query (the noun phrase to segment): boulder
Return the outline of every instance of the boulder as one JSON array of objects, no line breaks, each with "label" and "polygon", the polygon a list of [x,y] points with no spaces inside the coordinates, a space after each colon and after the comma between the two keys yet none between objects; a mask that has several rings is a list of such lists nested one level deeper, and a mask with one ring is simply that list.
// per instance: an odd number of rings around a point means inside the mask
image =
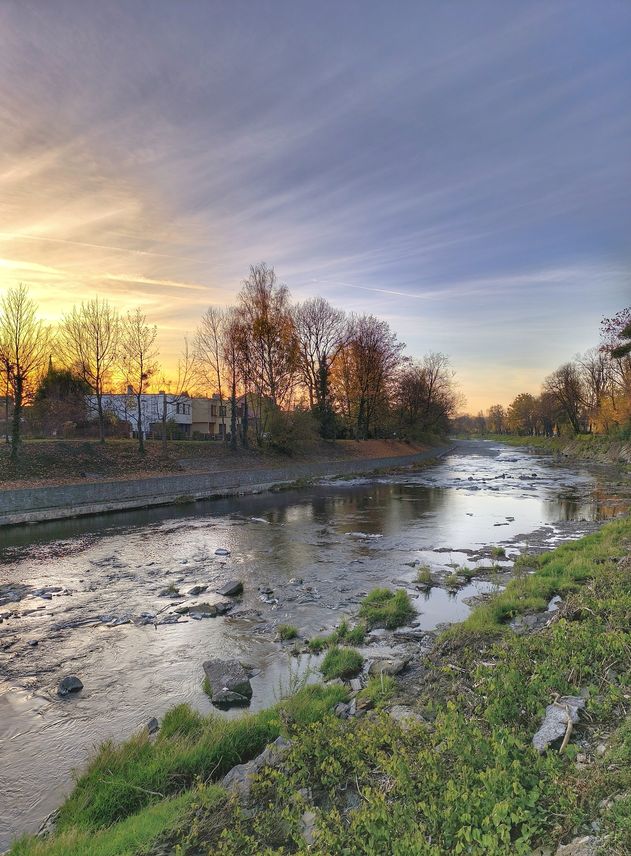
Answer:
[{"label": "boulder", "polygon": [[374,660],[369,667],[369,674],[375,676],[386,675],[393,676],[398,674],[404,670],[409,660],[402,658],[387,658],[389,659]]},{"label": "boulder", "polygon": [[252,695],[252,690],[248,673],[238,660],[211,660],[204,662],[203,667],[210,689],[211,702],[217,706],[226,706],[248,704]]},{"label": "boulder", "polygon": [[230,597],[240,595],[243,591],[243,582],[239,580],[230,580],[216,590],[219,595]]},{"label": "boulder", "polygon": [[587,835],[576,838],[566,845],[560,845],[556,852],[556,856],[595,856],[599,851],[601,843],[596,837]]},{"label": "boulder", "polygon": [[225,789],[235,794],[241,802],[247,802],[254,777],[264,767],[277,765],[290,748],[292,741],[280,736],[257,756],[249,762],[235,766],[224,777],[221,783]]},{"label": "boulder", "polygon": [[225,548],[217,548],[215,551],[215,555],[220,556],[229,556],[230,554],[230,550]]},{"label": "boulder", "polygon": [[585,707],[585,699],[580,697],[561,697],[555,702],[547,706],[545,716],[539,729],[532,739],[532,744],[537,751],[542,753],[556,740],[561,738],[565,735],[569,720],[573,725],[579,722],[579,710]]},{"label": "boulder", "polygon": [[149,735],[155,734],[159,729],[159,721],[154,716],[147,722],[146,729]]},{"label": "boulder", "polygon": [[207,587],[206,585],[194,585],[188,592],[188,596],[196,596],[206,591]]},{"label": "boulder", "polygon": [[63,678],[59,683],[57,692],[59,696],[65,696],[71,693],[77,692],[83,689],[83,683],[77,676],[71,675]]}]

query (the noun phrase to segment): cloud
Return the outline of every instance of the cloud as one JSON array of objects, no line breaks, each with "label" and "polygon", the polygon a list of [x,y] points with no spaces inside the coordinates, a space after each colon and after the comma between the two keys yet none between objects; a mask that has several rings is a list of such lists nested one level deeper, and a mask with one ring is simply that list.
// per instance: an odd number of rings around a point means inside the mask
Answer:
[{"label": "cloud", "polygon": [[416,354],[435,346],[452,354],[457,369],[506,388],[517,380],[506,364],[535,356],[551,368],[560,353],[585,348],[594,341],[600,314],[613,314],[628,298],[631,165],[630,161],[631,9],[615,2],[592,7],[536,2],[515,9],[498,0],[463,7],[455,17],[448,4],[398,3],[396,15],[384,4],[296,4],[280,1],[270,5],[153,2],[150,14],[141,4],[57,2],[54,7],[16,0],[0,7],[0,71],[4,84],[0,107],[4,143],[0,155],[0,247],[11,264],[0,267],[0,290],[20,278],[32,283],[48,314],[101,290],[125,308],[140,301],[159,323],[166,357],[172,360],[181,334],[194,328],[201,310],[209,301],[228,303],[252,263],[268,260],[300,299],[320,292],[345,308],[388,316]]}]

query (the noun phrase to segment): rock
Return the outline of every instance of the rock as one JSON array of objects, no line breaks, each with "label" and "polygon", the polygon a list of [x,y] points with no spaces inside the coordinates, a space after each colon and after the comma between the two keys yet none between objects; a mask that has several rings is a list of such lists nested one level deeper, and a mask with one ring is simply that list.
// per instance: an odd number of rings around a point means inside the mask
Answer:
[{"label": "rock", "polygon": [[219,614],[218,612],[217,605],[204,602],[189,606],[188,611],[190,617],[195,618],[195,616],[202,617],[214,617]]},{"label": "rock", "polygon": [[532,744],[537,751],[542,753],[556,740],[562,738],[565,734],[569,720],[575,725],[579,720],[579,710],[585,707],[585,699],[578,697],[562,697],[552,704],[547,706],[544,719],[539,729],[532,739]]},{"label": "rock", "polygon": [[71,675],[63,678],[58,685],[58,696],[65,696],[71,693],[77,692],[83,689],[83,684],[77,676]]},{"label": "rock", "polygon": [[37,647],[39,643],[38,640],[29,640],[28,645],[32,647]]},{"label": "rock", "polygon": [[252,690],[248,673],[237,660],[210,660],[203,663],[203,668],[211,690],[211,702],[217,706],[229,706],[237,704],[248,704],[252,694]]},{"label": "rock", "polygon": [[249,762],[235,766],[225,775],[221,783],[225,789],[235,794],[242,803],[247,802],[254,777],[263,767],[276,765],[290,748],[292,742],[280,736],[261,753]]},{"label": "rock", "polygon": [[596,856],[600,847],[600,843],[596,837],[587,835],[576,838],[568,844],[559,846],[556,852],[556,856]]},{"label": "rock", "polygon": [[188,596],[196,596],[206,591],[207,587],[206,585],[194,585],[188,592]]},{"label": "rock", "polygon": [[393,705],[388,711],[389,715],[397,722],[402,725],[406,723],[422,722],[424,721],[422,716],[410,708],[404,705]]},{"label": "rock", "polygon": [[159,729],[159,721],[154,717],[147,722],[146,729],[149,735],[155,734]]},{"label": "rock", "polygon": [[216,590],[219,595],[226,596],[237,596],[243,592],[243,582],[239,580],[230,580]]},{"label": "rock", "polygon": [[225,548],[217,548],[215,551],[215,555],[220,556],[229,556],[230,554],[230,550]]},{"label": "rock", "polygon": [[354,678],[350,680],[350,684],[351,690],[355,692],[359,692],[362,688],[362,684],[361,679],[357,678]]},{"label": "rock", "polygon": [[301,833],[306,845],[310,848],[315,842],[315,830],[316,816],[315,812],[311,810],[306,810],[301,817]]},{"label": "rock", "polygon": [[335,707],[333,712],[338,717],[343,719],[347,719],[350,715],[350,705],[343,702],[339,702]]},{"label": "rock", "polygon": [[413,641],[422,641],[426,636],[428,632],[421,629],[421,628],[409,626],[404,626],[395,629],[393,632],[393,636],[396,640]]},{"label": "rock", "polygon": [[388,659],[376,660],[372,662],[368,670],[369,674],[375,676],[386,675],[393,676],[398,674],[404,670],[409,660],[402,658],[390,658]]}]

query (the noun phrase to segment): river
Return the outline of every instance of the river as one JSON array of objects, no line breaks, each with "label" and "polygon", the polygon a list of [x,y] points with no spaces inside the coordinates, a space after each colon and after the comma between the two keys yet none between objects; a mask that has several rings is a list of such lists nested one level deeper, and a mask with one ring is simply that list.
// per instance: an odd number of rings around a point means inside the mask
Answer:
[{"label": "river", "polygon": [[[34,830],[71,788],[71,770],[82,767],[94,747],[107,738],[122,740],[176,703],[187,702],[205,713],[213,709],[202,689],[202,661],[212,657],[236,657],[254,666],[252,710],[273,703],[290,684],[291,657],[275,637],[278,623],[294,624],[305,638],[331,628],[345,615],[352,616],[362,596],[376,585],[407,587],[418,610],[418,627],[429,632],[468,615],[470,599],[494,589],[510,572],[510,557],[526,549],[539,550],[595,530],[600,522],[629,509],[629,488],[614,470],[565,464],[492,442],[465,441],[430,468],[377,477],[325,482],[295,490],[0,530],[0,775],[0,853],[17,834]],[[212,590],[233,577],[244,581],[244,592],[227,616],[195,620],[183,615],[174,623],[177,604],[213,600]],[[427,596],[414,588],[415,563],[428,563],[439,577],[454,563],[480,568],[480,576],[454,595],[437,586]],[[57,682],[65,675],[78,674],[85,685],[81,693],[62,699],[56,695]],[[504,546],[503,575],[488,575],[492,546]],[[169,585],[184,595],[196,584],[209,587],[201,596],[170,598],[160,595]]]}]

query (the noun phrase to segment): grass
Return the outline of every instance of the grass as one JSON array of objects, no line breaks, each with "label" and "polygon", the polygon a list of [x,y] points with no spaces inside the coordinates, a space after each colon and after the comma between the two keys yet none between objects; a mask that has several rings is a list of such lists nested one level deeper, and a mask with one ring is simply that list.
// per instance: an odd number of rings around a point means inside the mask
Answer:
[{"label": "grass", "polygon": [[446,575],[444,579],[444,583],[447,590],[451,591],[455,591],[462,586],[463,582],[459,574],[454,571]]},{"label": "grass", "polygon": [[471,631],[496,634],[506,630],[506,623],[519,614],[545,610],[551,598],[556,595],[564,596],[573,591],[592,577],[598,565],[611,559],[623,555],[625,548],[621,540],[629,527],[628,519],[611,522],[597,532],[574,542],[567,543],[548,553],[528,557],[527,562],[535,568],[535,573],[517,576],[510,580],[504,589],[490,601],[477,607],[463,623],[455,625],[446,632],[450,637]]},{"label": "grass", "polygon": [[195,787],[177,796],[151,805],[113,826],[96,832],[70,828],[51,839],[39,839],[28,836],[16,842],[11,850],[12,856],[89,856],[130,856],[148,847],[170,830],[175,829],[192,808],[201,805],[207,810],[217,811],[226,803],[226,793],[216,785]]},{"label": "grass", "polygon": [[298,635],[298,629],[294,625],[286,624],[280,624],[277,629],[278,629],[278,634],[281,641],[285,641],[295,639]]},{"label": "grass", "polygon": [[385,588],[376,588],[365,597],[360,607],[359,614],[369,628],[382,627],[389,629],[394,629],[408,623],[415,613],[409,595],[402,589],[395,591]]},{"label": "grass", "polygon": [[505,548],[498,546],[493,546],[491,550],[491,557],[495,559],[504,558],[506,555]]},{"label": "grass", "polygon": [[394,677],[383,674],[379,676],[370,677],[366,685],[358,694],[358,698],[369,699],[375,709],[380,709],[391,700],[395,693],[396,689],[396,682]]},{"label": "grass", "polygon": [[416,583],[423,586],[427,588],[431,588],[433,584],[433,580],[432,573],[431,569],[429,565],[423,565],[418,568],[415,580]]},{"label": "grass", "polygon": [[345,647],[333,646],[327,653],[320,667],[321,672],[326,680],[331,680],[337,678],[345,679],[353,677],[361,671],[364,662],[361,654],[354,649]]},{"label": "grass", "polygon": [[321,637],[315,637],[308,642],[309,650],[313,653],[320,653],[324,650],[340,643],[352,645],[362,645],[365,639],[366,630],[365,626],[362,622],[358,622],[354,627],[350,627],[347,620],[343,619],[340,624],[331,634]]}]

